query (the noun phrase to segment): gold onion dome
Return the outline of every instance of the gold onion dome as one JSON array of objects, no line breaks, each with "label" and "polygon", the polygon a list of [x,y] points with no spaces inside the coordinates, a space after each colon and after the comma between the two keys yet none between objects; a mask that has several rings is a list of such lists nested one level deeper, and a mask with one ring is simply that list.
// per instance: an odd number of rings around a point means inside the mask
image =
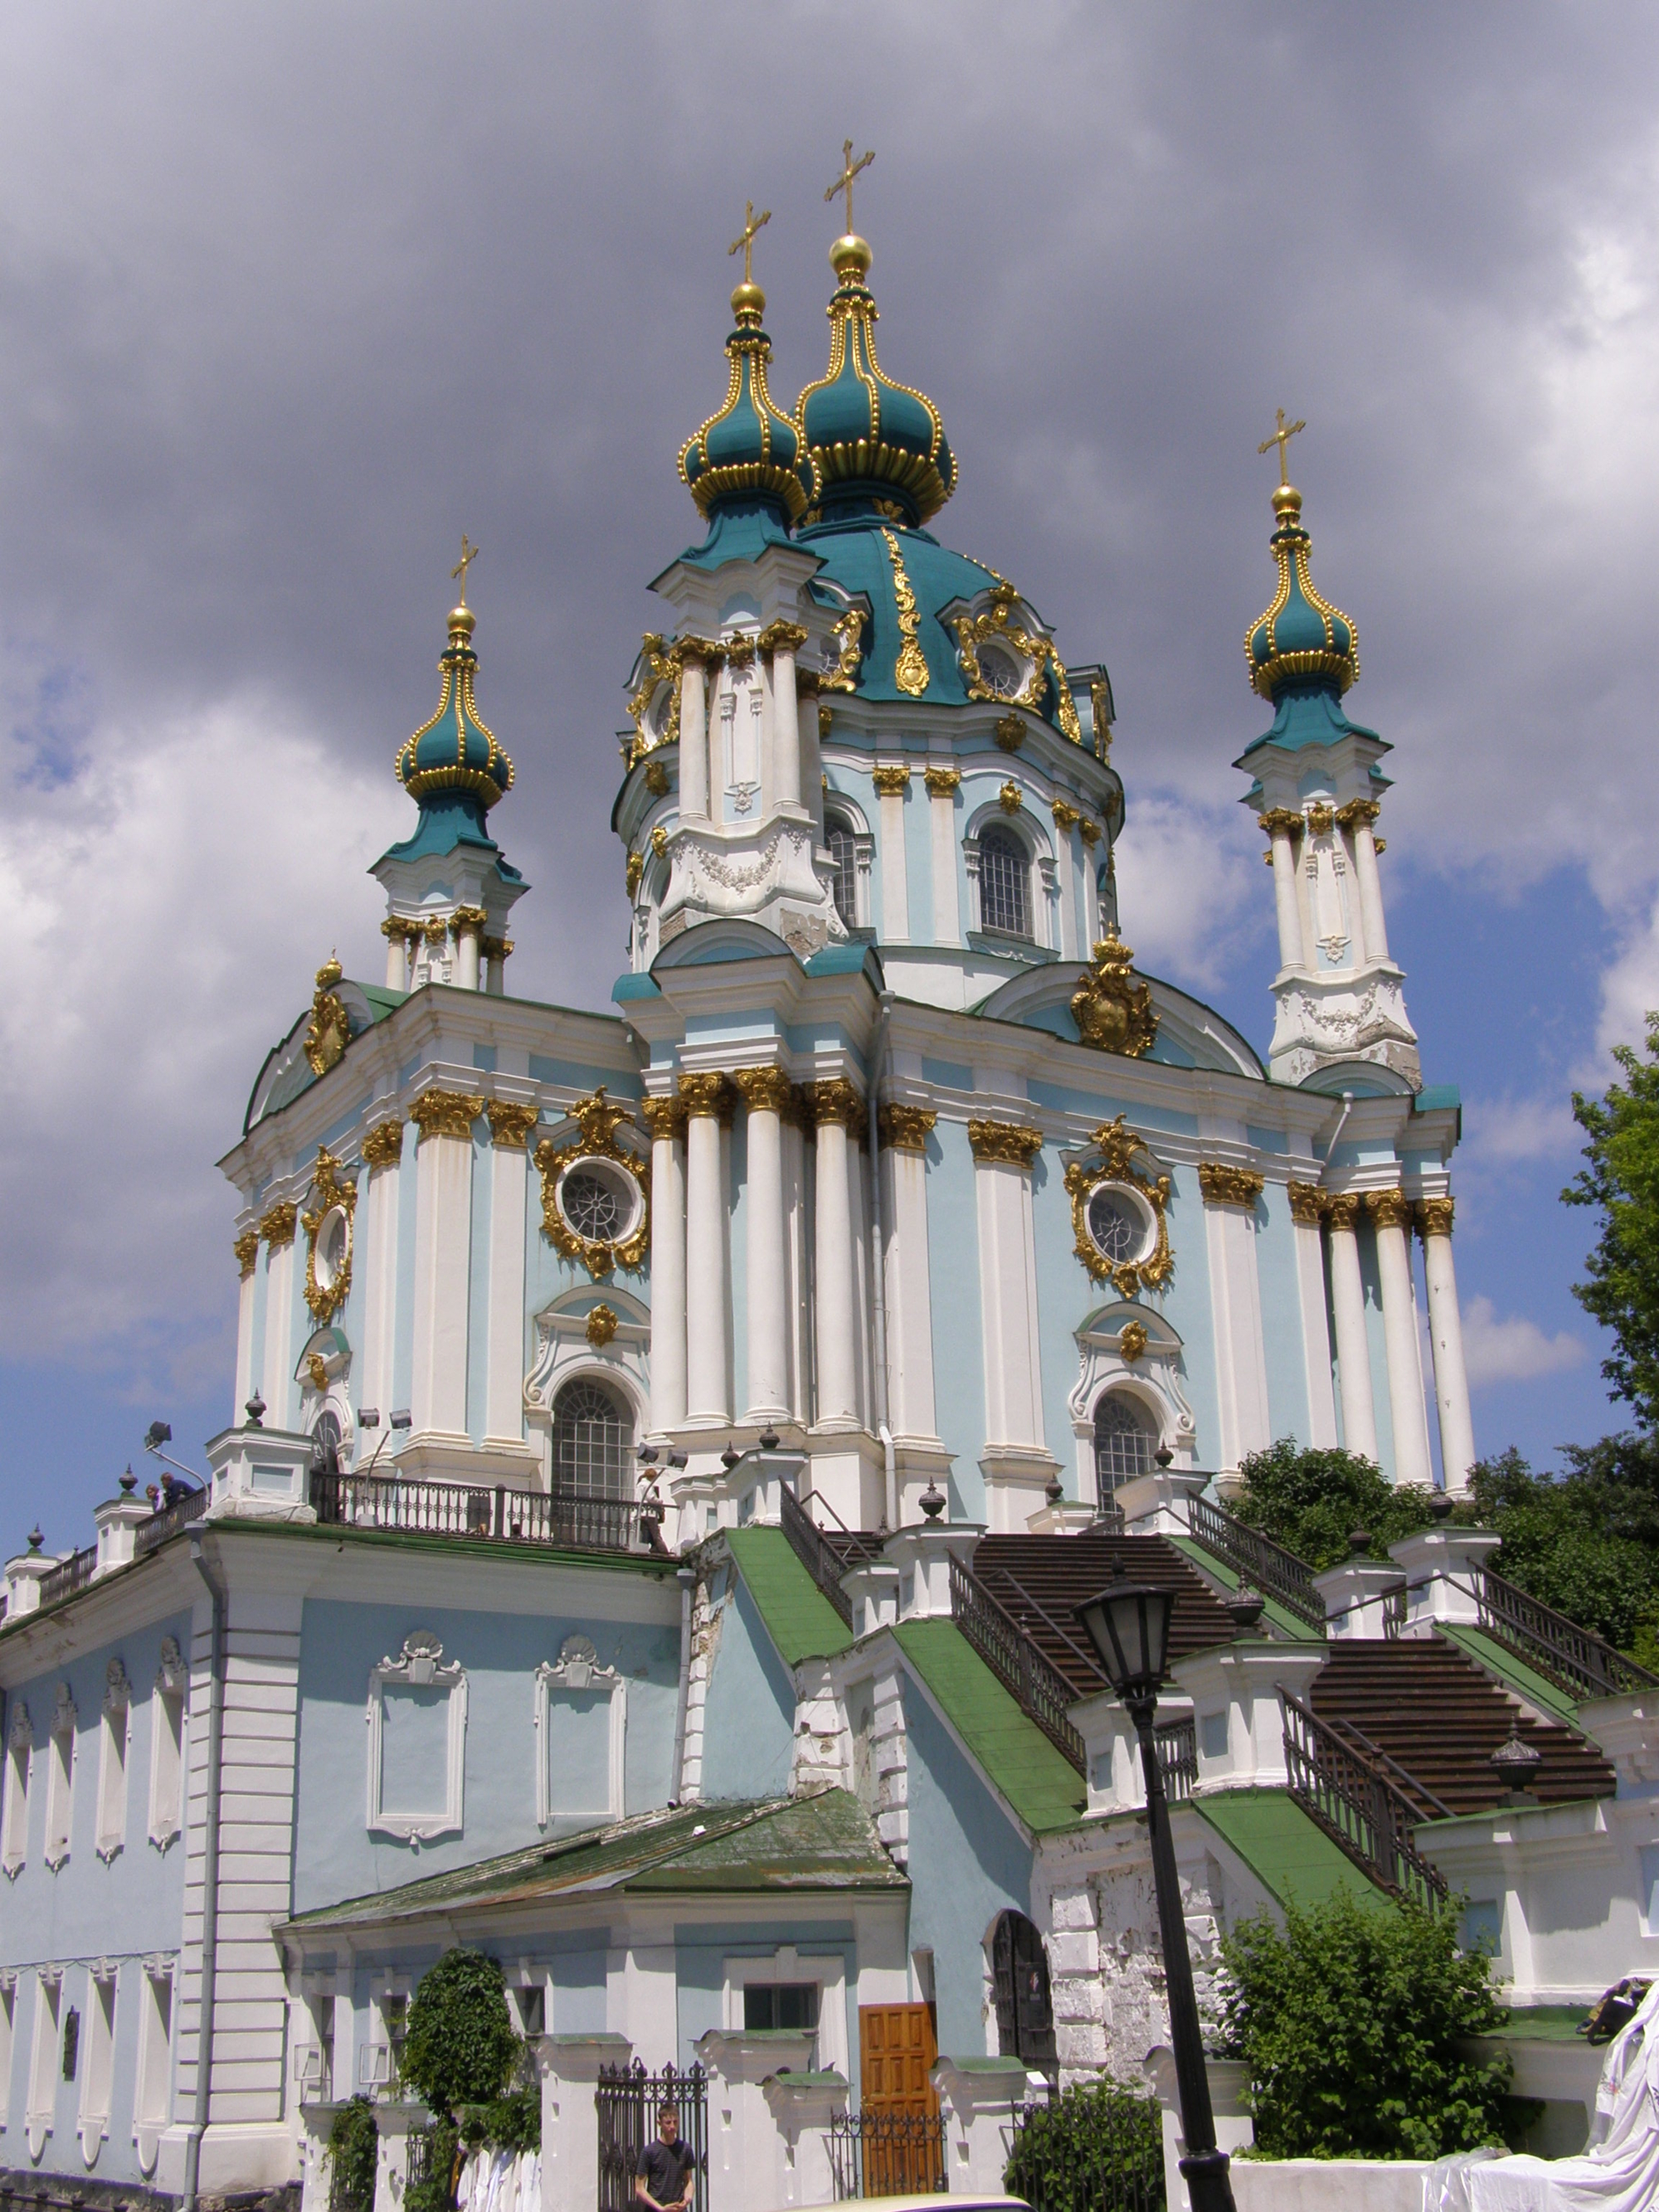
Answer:
[{"label": "gold onion dome", "polygon": [[1245,648],[1251,684],[1262,698],[1275,702],[1286,690],[1340,696],[1357,680],[1359,672],[1357,633],[1350,618],[1322,597],[1313,584],[1310,568],[1310,536],[1301,522],[1302,495],[1295,487],[1282,480],[1272,496],[1276,524],[1268,544],[1278,565],[1278,585],[1272,604],[1246,635]]},{"label": "gold onion dome", "polygon": [[913,526],[927,522],[948,500],[956,485],[956,466],[939,410],[927,395],[892,380],[880,368],[873,340],[878,311],[866,282],[872,255],[868,243],[850,230],[835,241],[829,256],[839,284],[827,311],[831,322],[830,353],[826,374],[801,392],[794,414],[811,481],[813,505],[828,519],[838,509],[877,508]]},{"label": "gold onion dome", "polygon": [[449,796],[488,811],[514,784],[514,766],[498,740],[477,714],[472,690],[478,659],[471,643],[476,618],[464,599],[448,614],[448,644],[438,662],[443,687],[437,711],[399,750],[393,763],[397,777],[411,796],[423,803]]},{"label": "gold onion dome", "polygon": [[796,427],[775,405],[768,389],[767,369],[772,347],[762,323],[766,295],[747,276],[731,294],[735,326],[725,346],[730,365],[728,391],[721,406],[686,441],[678,455],[679,472],[705,519],[712,520],[719,507],[732,503],[762,502],[779,509],[787,522],[799,521],[806,507],[805,485],[799,465],[800,449]]}]

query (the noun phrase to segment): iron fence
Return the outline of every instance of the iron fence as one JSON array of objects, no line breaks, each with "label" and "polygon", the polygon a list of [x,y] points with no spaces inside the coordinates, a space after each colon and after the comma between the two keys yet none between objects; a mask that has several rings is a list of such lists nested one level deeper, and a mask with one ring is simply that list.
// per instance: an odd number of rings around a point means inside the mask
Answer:
[{"label": "iron fence", "polygon": [[1444,1901],[1449,1892],[1445,1876],[1411,1844],[1411,1831],[1424,1816],[1386,1775],[1288,1692],[1281,1692],[1290,1795],[1354,1862],[1391,1893],[1431,1906]]},{"label": "iron fence", "polygon": [[1086,2128],[1065,2127],[1062,2106],[1051,2094],[1048,2103],[1031,2102],[1012,2108],[1009,2165],[1010,2189],[1038,2212],[1164,2212],[1166,2191],[1161,2124],[1154,2100],[1128,2097],[1092,2100]]},{"label": "iron fence", "polygon": [[634,2212],[635,2174],[641,2150],[656,2138],[660,2107],[672,2103],[678,2112],[680,2136],[693,2154],[695,2167],[694,2212],[708,2212],[707,2078],[700,2063],[679,2073],[671,2063],[657,2074],[647,2073],[641,2059],[629,2064],[600,2068],[595,2094],[599,2139],[598,2212]]},{"label": "iron fence", "polygon": [[92,1580],[97,1560],[97,1547],[95,1544],[71,1554],[42,1577],[40,1585],[39,1606],[43,1607],[57,1603],[87,1586]]},{"label": "iron fence", "polygon": [[473,1540],[505,1540],[579,1549],[625,1551],[638,1546],[641,1508],[634,1500],[526,1491],[499,1485],[490,1488],[314,1470],[311,1475],[310,1500],[320,1522],[375,1530],[440,1535]]},{"label": "iron fence", "polygon": [[780,1483],[781,1523],[788,1542],[817,1586],[848,1626],[852,1626],[852,1605],[839,1580],[845,1568],[840,1558],[831,1548],[821,1529],[787,1484]]},{"label": "iron fence", "polygon": [[1067,1708],[1079,1695],[990,1593],[952,1553],[950,1562],[951,1616],[967,1640],[1080,1775],[1086,1770],[1084,1739],[1067,1717]]},{"label": "iron fence", "polygon": [[1322,1600],[1313,1584],[1312,1571],[1308,1564],[1255,1528],[1248,1527],[1207,1498],[1194,1497],[1186,1501],[1189,1528],[1192,1538],[1322,1635],[1326,1619]]},{"label": "iron fence", "polygon": [[138,1525],[134,1534],[134,1557],[143,1558],[205,1513],[210,1494],[205,1486],[180,1495]]},{"label": "iron fence", "polygon": [[946,2162],[946,2123],[943,2113],[926,2115],[877,2110],[834,2114],[827,2136],[836,2200],[945,2192],[949,2186]]},{"label": "iron fence", "polygon": [[1551,1675],[1577,1698],[1594,1698],[1656,1686],[1659,1677],[1626,1657],[1604,1641],[1486,1568],[1474,1578],[1481,1625]]},{"label": "iron fence", "polygon": [[1166,1797],[1171,1803],[1189,1799],[1198,1776],[1195,1718],[1189,1713],[1154,1729],[1154,1741]]}]

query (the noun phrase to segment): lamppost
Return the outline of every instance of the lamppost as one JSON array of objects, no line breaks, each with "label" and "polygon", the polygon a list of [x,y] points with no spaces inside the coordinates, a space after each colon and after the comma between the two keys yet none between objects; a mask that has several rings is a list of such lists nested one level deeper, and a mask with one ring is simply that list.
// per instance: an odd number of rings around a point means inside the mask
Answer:
[{"label": "lamppost", "polygon": [[1165,1792],[1152,1729],[1158,1692],[1165,1672],[1174,1591],[1129,1581],[1121,1573],[1116,1580],[1074,1610],[1137,1731],[1145,1778],[1153,1875],[1157,1897],[1185,2154],[1179,2161],[1194,2212],[1235,2212],[1226,2153],[1218,2149]]}]

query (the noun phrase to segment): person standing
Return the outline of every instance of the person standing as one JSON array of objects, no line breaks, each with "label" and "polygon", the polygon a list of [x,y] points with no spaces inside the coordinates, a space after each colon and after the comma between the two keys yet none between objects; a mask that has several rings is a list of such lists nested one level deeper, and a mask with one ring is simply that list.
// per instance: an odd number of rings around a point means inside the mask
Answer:
[{"label": "person standing", "polygon": [[635,2194],[637,2201],[654,2212],[679,2212],[690,2203],[696,2185],[696,2160],[692,2148],[680,2137],[678,2108],[665,2102],[659,2109],[658,2137],[642,2146],[637,2164]]}]

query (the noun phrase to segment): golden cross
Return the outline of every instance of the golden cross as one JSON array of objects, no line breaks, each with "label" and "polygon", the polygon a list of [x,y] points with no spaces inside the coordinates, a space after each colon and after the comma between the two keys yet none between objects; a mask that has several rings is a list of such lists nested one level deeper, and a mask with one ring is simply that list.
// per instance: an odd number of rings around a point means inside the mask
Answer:
[{"label": "golden cross", "polygon": [[1281,486],[1288,484],[1285,450],[1289,439],[1306,428],[1305,420],[1301,420],[1287,424],[1284,409],[1276,409],[1277,424],[1276,431],[1257,447],[1259,454],[1266,454],[1271,447],[1278,445]]},{"label": "golden cross", "polygon": [[754,236],[771,220],[771,210],[765,210],[757,218],[754,212],[752,201],[748,201],[745,209],[745,226],[739,238],[732,242],[728,249],[729,255],[735,255],[741,248],[744,257],[744,281],[746,285],[752,283],[751,255]]},{"label": "golden cross", "polygon": [[854,179],[873,161],[873,150],[866,151],[856,163],[852,161],[853,142],[850,138],[844,142],[843,156],[843,172],[825,191],[823,197],[826,203],[832,201],[838,191],[844,191],[846,196],[846,229],[850,234],[853,228],[852,188]]},{"label": "golden cross", "polygon": [[466,605],[466,576],[469,567],[479,556],[479,549],[471,544],[464,532],[460,562],[451,572],[452,579],[459,579],[460,586],[460,605]]}]

